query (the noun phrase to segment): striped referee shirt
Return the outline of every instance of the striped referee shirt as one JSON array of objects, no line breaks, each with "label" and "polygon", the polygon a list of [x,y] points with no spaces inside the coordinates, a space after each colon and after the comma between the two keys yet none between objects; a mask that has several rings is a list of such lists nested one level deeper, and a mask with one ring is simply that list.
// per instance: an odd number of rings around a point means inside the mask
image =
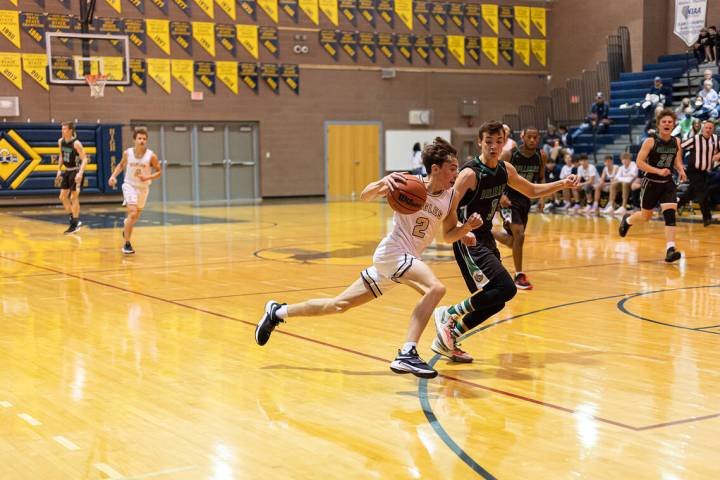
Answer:
[{"label": "striped referee shirt", "polygon": [[705,138],[702,134],[698,134],[684,141],[681,145],[684,151],[694,151],[688,161],[689,169],[704,171],[710,171],[712,167],[712,158],[716,153],[720,152],[720,147],[717,134],[713,134],[709,138]]}]

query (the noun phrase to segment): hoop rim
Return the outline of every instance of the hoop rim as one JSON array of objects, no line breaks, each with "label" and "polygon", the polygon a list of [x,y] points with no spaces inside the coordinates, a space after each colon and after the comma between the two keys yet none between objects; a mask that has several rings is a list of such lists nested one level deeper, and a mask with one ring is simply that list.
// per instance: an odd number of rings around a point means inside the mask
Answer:
[{"label": "hoop rim", "polygon": [[93,86],[97,84],[99,80],[101,83],[108,80],[110,75],[101,73],[99,74],[89,74],[84,76],[85,80],[88,85]]}]

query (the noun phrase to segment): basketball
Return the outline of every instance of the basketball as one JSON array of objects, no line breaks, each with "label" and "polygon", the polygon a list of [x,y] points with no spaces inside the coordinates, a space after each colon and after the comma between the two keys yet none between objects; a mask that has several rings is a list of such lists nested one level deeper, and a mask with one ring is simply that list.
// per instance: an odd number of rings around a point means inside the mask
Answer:
[{"label": "basketball", "polygon": [[392,209],[401,214],[412,214],[422,209],[427,197],[427,190],[423,182],[416,176],[409,174],[405,174],[406,184],[399,184],[396,189],[388,194],[387,200]]}]

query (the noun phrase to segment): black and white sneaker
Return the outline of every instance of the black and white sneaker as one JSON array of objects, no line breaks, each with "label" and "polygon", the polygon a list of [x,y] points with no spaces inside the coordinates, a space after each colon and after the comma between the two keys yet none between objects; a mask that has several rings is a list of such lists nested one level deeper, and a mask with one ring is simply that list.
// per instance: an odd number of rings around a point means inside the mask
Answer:
[{"label": "black and white sneaker", "polygon": [[665,258],[665,262],[670,263],[674,262],[680,259],[681,257],[681,252],[677,251],[674,247],[671,247],[667,249],[666,257]]},{"label": "black and white sneaker", "polygon": [[412,373],[414,375],[421,378],[435,378],[439,373],[420,358],[415,347],[414,347],[406,354],[402,354],[400,350],[398,350],[398,354],[395,360],[391,363],[390,368],[393,372],[400,374]]},{"label": "black and white sneaker", "polygon": [[75,223],[71,223],[67,230],[64,231],[64,234],[71,234],[75,233],[79,231],[82,225],[82,221],[78,221]]},{"label": "black and white sneaker", "polygon": [[257,325],[255,333],[255,340],[257,344],[261,346],[265,345],[268,341],[272,332],[279,323],[284,323],[284,320],[277,316],[277,310],[282,306],[286,304],[271,300],[266,303],[265,308],[265,313]]},{"label": "black and white sneaker", "polygon": [[628,234],[627,233],[631,226],[628,222],[627,224],[627,218],[630,217],[630,214],[625,214],[622,218],[619,227],[619,233],[620,237],[624,237]]},{"label": "black and white sneaker", "polygon": [[135,251],[130,242],[125,242],[124,246],[122,248],[122,252],[125,254],[133,254],[136,252]]}]

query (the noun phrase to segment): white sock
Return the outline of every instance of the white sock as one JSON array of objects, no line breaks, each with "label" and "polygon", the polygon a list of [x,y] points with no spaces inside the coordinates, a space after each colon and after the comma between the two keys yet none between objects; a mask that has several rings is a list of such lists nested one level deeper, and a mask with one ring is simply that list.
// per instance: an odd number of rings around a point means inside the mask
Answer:
[{"label": "white sock", "polygon": [[521,271],[517,271],[516,274],[516,278],[519,274],[520,275],[525,273]]},{"label": "white sock", "polygon": [[632,225],[632,224],[630,220],[631,220],[632,216],[629,217],[625,220],[628,225]]},{"label": "white sock", "polygon": [[287,319],[288,315],[288,310],[287,305],[282,305],[276,312],[276,316],[277,316],[282,319]]},{"label": "white sock", "polygon": [[416,342],[406,342],[403,346],[401,350],[401,354],[408,354],[412,349],[416,347]]},{"label": "white sock", "polygon": [[598,202],[593,202],[593,208],[597,208],[598,206]]},{"label": "white sock", "polygon": [[675,248],[675,242],[671,241],[666,243],[666,250],[671,248]]}]

